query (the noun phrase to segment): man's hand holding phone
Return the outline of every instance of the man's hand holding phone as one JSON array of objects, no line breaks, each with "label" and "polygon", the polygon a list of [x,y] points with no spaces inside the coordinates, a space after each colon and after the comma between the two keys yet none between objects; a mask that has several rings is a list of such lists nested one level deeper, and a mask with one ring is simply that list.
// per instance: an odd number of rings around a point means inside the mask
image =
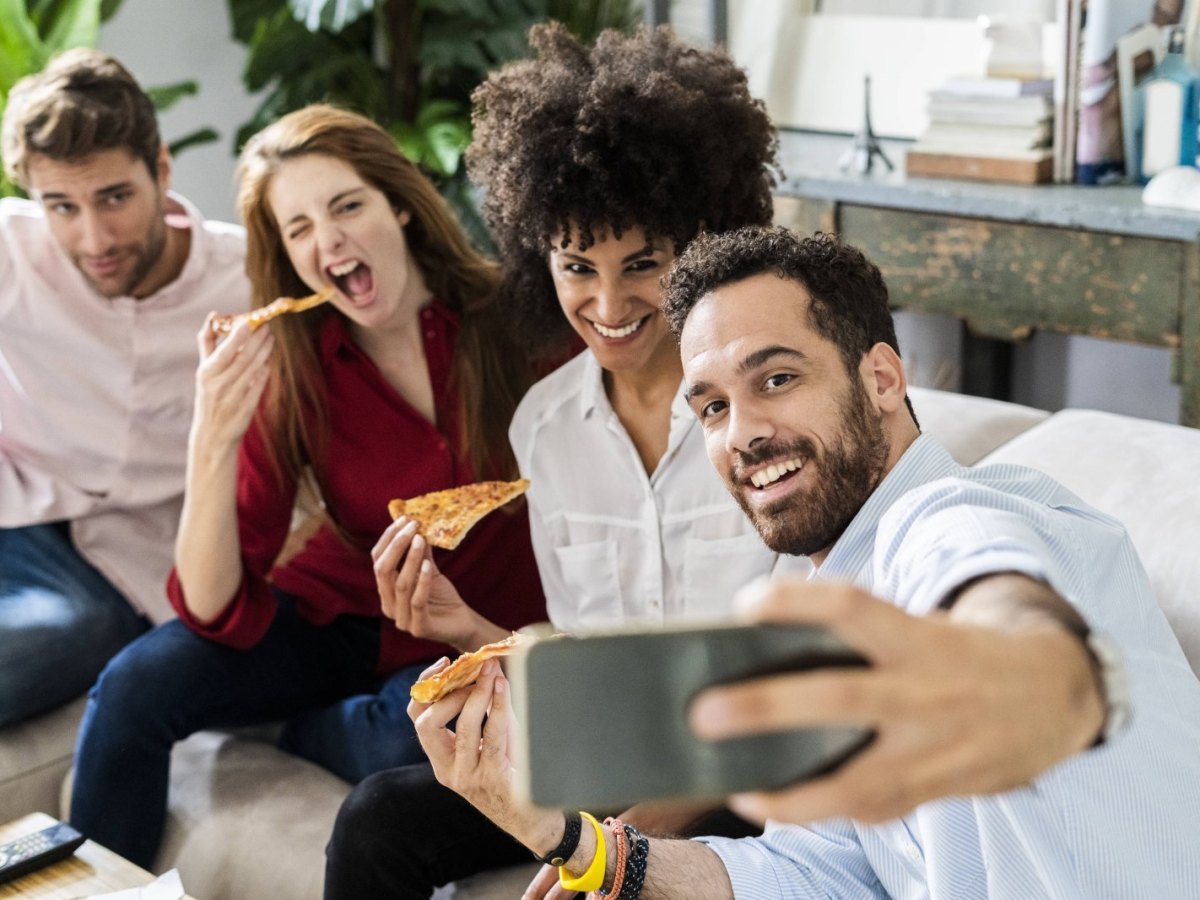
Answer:
[{"label": "man's hand holding phone", "polygon": [[942,796],[995,793],[1023,785],[1059,760],[1087,745],[1098,727],[1096,698],[1080,640],[1052,620],[1020,615],[1026,596],[1041,592],[1056,596],[1044,585],[1018,575],[991,576],[963,592],[952,613],[915,617],[851,585],[777,579],[744,589],[738,603],[749,622],[807,623],[826,627],[871,660],[870,668],[816,670],[715,687],[698,696],[689,713],[695,733],[713,741],[769,731],[852,722],[870,727],[876,734],[871,744],[832,773],[770,793],[745,793],[732,798],[729,805],[746,818],[804,823],[839,815],[874,823],[897,818],[922,803]]}]

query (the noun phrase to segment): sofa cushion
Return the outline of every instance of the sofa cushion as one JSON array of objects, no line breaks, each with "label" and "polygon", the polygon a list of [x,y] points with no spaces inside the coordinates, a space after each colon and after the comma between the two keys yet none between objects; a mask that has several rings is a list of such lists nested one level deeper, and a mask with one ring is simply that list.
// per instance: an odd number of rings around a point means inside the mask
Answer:
[{"label": "sofa cushion", "polygon": [[3,730],[0,742],[0,822],[7,822],[33,811],[38,811],[53,815],[57,814],[60,783],[71,764],[79,724],[86,700],[81,697],[70,704]]},{"label": "sofa cushion", "polygon": [[1049,417],[1048,412],[1008,402],[910,386],[909,395],[923,432],[929,434],[945,446],[955,460],[964,465],[972,465],[996,448]]},{"label": "sofa cushion", "polygon": [[1158,601],[1173,628],[1194,670],[1200,673],[1200,602],[1196,601],[1200,580],[1200,494],[1196,479],[1200,472],[1200,430],[1097,411],[1067,410],[1020,435],[984,459],[984,463],[999,462],[1025,464],[1054,477],[1093,506],[1119,519],[1127,528],[1148,572]]},{"label": "sofa cushion", "polygon": [[172,754],[169,815],[156,869],[178,868],[184,884],[193,894],[201,890],[206,900],[247,900],[251,898],[287,897],[291,900],[319,899],[323,893],[324,851],[338,809],[350,786],[327,771],[258,740],[214,732],[201,732],[176,745]]}]

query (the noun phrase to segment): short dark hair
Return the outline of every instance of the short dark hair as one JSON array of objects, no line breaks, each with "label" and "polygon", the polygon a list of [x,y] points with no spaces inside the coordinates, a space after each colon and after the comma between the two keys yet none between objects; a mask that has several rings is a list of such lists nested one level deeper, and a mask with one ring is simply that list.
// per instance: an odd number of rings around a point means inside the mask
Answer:
[{"label": "short dark hair", "polygon": [[473,94],[474,137],[466,156],[470,177],[485,189],[484,214],[507,266],[501,298],[523,339],[547,350],[571,331],[557,301],[546,258],[553,236],[573,234],[583,250],[606,233],[617,237],[634,226],[647,230],[647,237],[671,240],[677,254],[703,228],[719,230],[771,221],[779,139],[762,103],[750,96],[745,73],[721,49],[701,51],[687,46],[665,27],[632,35],[603,31],[594,48],[585,47],[560,24],[535,25],[528,36],[533,58],[510,64],[492,75]]},{"label": "short dark hair", "polygon": [[75,48],[56,57],[41,72],[19,79],[9,94],[0,133],[0,145],[6,174],[13,182],[27,188],[29,158],[37,153],[57,161],[76,162],[100,151],[123,148],[145,163],[152,178],[157,179],[157,164],[161,141],[154,105],[133,76],[116,58],[95,49]]},{"label": "short dark hair", "polygon": [[885,282],[878,267],[859,250],[824,232],[803,238],[785,228],[777,227],[745,227],[723,234],[706,234],[696,238],[676,261],[665,280],[663,312],[678,339],[691,311],[703,297],[723,286],[767,272],[799,283],[811,298],[808,315],[812,329],[835,345],[849,373],[855,373],[863,357],[875,344],[883,342],[900,354]]}]

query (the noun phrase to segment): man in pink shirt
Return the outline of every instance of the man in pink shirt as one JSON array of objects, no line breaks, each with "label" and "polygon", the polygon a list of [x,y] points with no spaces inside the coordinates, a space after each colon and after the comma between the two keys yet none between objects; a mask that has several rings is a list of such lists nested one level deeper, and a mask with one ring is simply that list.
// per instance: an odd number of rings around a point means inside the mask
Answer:
[{"label": "man in pink shirt", "polygon": [[159,135],[154,108],[131,74],[118,61],[96,50],[73,50],[12,88],[3,120],[1,148],[6,172],[31,198],[0,200],[0,727],[59,705],[87,690],[109,657],[140,632],[171,615],[164,588],[182,501],[197,354],[196,335],[210,309],[232,314],[249,308],[249,285],[244,274],[244,233],[239,226],[208,222],[185,199],[169,193],[171,161]]}]

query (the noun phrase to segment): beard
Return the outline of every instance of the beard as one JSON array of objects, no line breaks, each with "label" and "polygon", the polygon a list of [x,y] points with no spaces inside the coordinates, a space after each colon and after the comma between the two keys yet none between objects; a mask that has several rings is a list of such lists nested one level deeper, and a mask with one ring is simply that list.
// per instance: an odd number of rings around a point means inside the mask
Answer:
[{"label": "beard", "polygon": [[164,219],[165,211],[163,204],[159,202],[145,234],[139,243],[113,247],[105,255],[122,255],[130,257],[134,263],[128,273],[118,283],[110,279],[97,280],[84,269],[79,258],[74,260],[76,266],[95,290],[103,296],[110,298],[130,295],[141,284],[163,255],[166,245],[166,224]]},{"label": "beard", "polygon": [[[807,556],[829,548],[842,534],[882,479],[890,447],[879,417],[873,411],[864,386],[854,377],[840,404],[841,429],[824,453],[820,455],[811,439],[801,438],[788,444],[776,443],[739,455],[729,474],[735,498],[769,548],[778,553]],[[785,459],[799,456],[805,461],[802,472],[812,470],[816,486],[802,494],[789,496],[767,506],[752,506],[746,496],[744,478],[738,475],[739,470],[773,459]]]}]

